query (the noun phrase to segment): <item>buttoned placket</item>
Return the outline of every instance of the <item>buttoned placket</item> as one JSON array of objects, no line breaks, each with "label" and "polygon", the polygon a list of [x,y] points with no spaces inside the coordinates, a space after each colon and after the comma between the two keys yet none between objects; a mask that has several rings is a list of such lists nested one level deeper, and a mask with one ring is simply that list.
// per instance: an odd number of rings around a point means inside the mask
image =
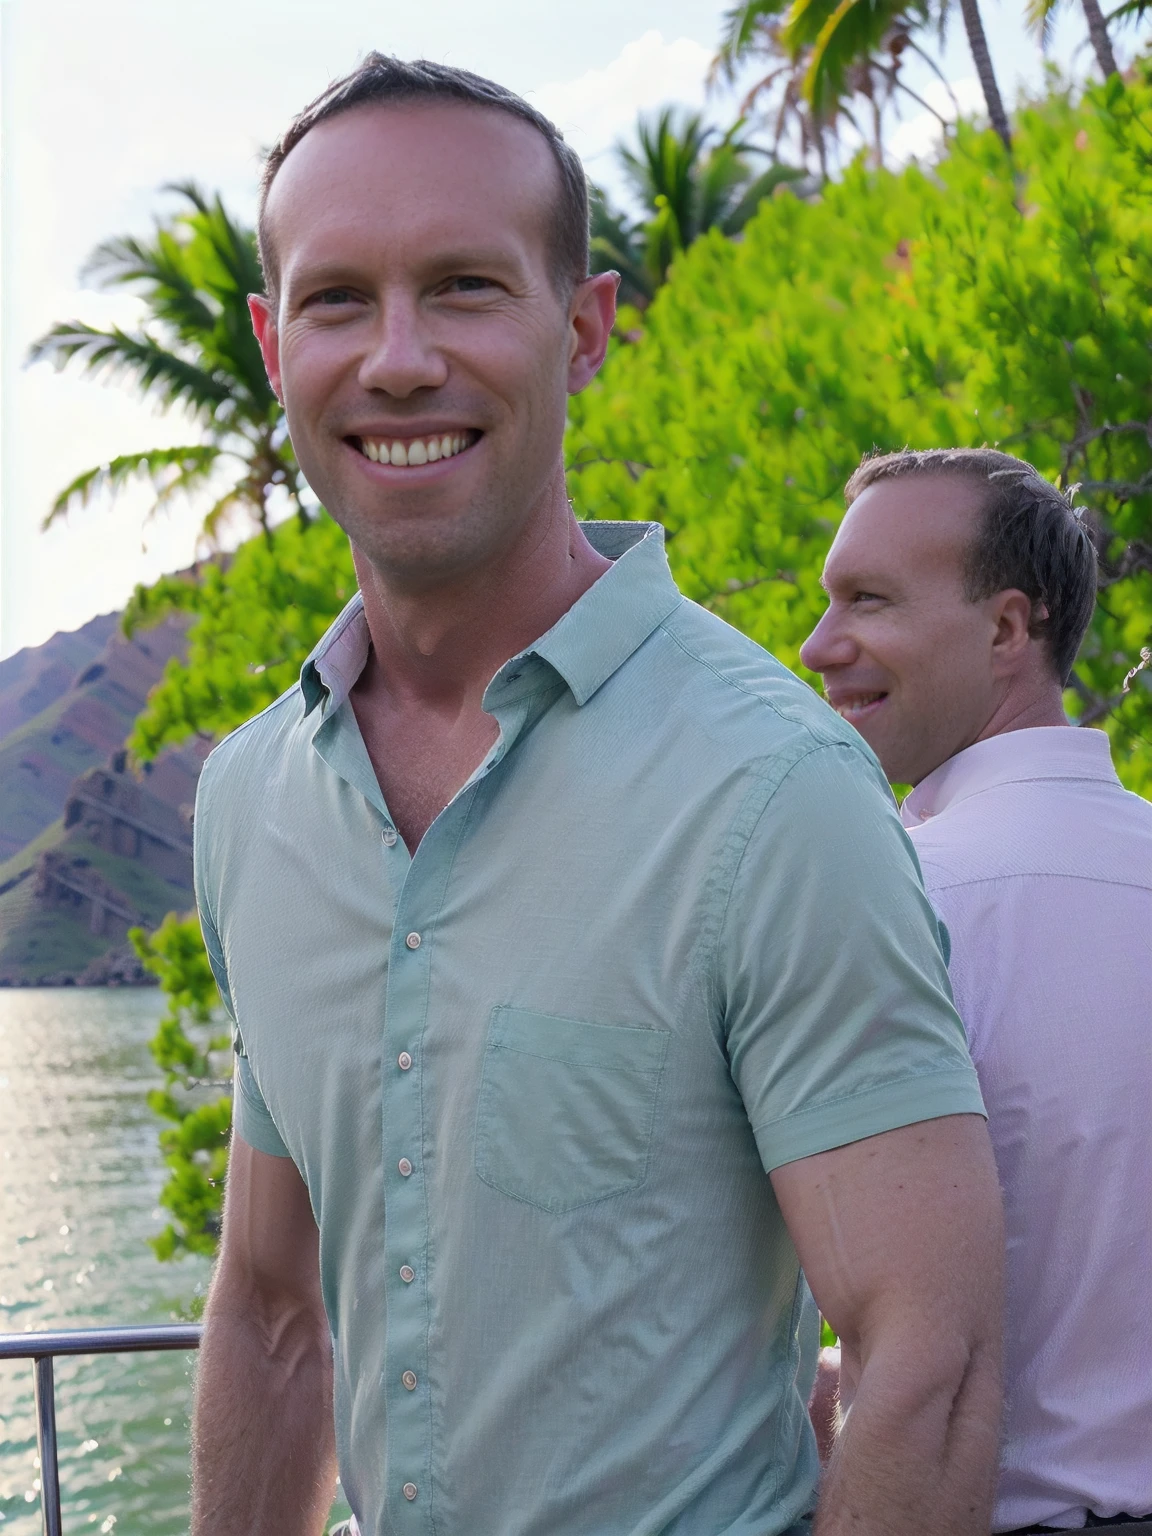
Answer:
[{"label": "buttoned placket", "polygon": [[522,729],[538,689],[526,696],[517,690],[505,709],[491,702],[521,675],[510,662],[499,686],[496,679],[485,699],[500,728],[497,741],[470,779],[431,824],[414,856],[410,857],[383,805],[382,854],[388,864],[390,890],[396,891],[383,1029],[382,1160],[385,1185],[385,1266],[387,1277],[387,1330],[383,1384],[388,1438],[388,1509],[390,1529],[432,1533],[433,1454],[428,1352],[430,1309],[428,1262],[428,1211],[423,1162],[427,1151],[424,1115],[423,1037],[431,970],[435,954],[435,923],[444,901],[457,846],[464,835],[479,785],[502,761]]}]

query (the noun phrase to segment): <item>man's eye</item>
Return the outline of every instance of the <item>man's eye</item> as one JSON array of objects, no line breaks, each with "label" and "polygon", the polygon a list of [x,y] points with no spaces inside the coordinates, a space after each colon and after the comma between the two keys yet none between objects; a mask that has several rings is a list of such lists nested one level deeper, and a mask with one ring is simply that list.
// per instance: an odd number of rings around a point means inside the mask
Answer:
[{"label": "man's eye", "polygon": [[475,276],[463,276],[451,280],[446,286],[449,291],[462,292],[478,292],[494,286],[491,280],[483,277]]},{"label": "man's eye", "polygon": [[352,302],[353,296],[349,290],[338,288],[333,288],[328,290],[324,290],[314,296],[310,302],[324,306],[338,306]]},{"label": "man's eye", "polygon": [[855,594],[853,601],[857,603],[883,601],[882,597],[878,594],[870,592],[861,591]]}]

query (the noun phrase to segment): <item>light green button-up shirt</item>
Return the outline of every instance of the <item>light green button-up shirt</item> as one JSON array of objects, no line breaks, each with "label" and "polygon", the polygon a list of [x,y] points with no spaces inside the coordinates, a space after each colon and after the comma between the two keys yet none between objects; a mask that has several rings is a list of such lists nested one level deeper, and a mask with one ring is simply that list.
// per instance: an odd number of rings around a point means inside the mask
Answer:
[{"label": "light green button-up shirt", "polygon": [[814,1311],[766,1172],[781,1164],[921,1119],[983,1109],[915,859],[876,761],[851,729],[767,653],[677,593],[655,525],[601,523],[585,532],[615,563],[546,635],[499,670],[483,698],[500,738],[410,857],[394,830],[347,697],[369,648],[359,600],[348,606],[305,665],[300,684],[215,750],[202,775],[196,818],[198,896],[209,952],[237,1031],[236,1131],[260,1151],[293,1158],[307,1184],[319,1227],[323,1291],[335,1343],[337,1437],[343,1486],[366,1536],[765,1536],[805,1528],[818,1469],[805,1407],[816,1347]]}]

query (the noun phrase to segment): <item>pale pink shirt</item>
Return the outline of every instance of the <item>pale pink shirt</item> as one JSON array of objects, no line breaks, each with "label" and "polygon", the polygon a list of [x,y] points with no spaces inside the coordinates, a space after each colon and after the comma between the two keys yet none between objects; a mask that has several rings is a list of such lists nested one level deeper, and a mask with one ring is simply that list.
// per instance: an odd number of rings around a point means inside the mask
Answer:
[{"label": "pale pink shirt", "polygon": [[993,1530],[1005,1531],[1035,1523],[1077,1529],[1087,1516],[1152,1512],[1152,804],[1123,790],[1113,768],[1106,735],[1094,729],[1036,728],[1000,734],[958,753],[921,782],[905,801],[902,814],[922,864],[926,887],[952,937],[951,978],[984,1095],[1006,1206],[1008,1292],[1004,1445]]}]

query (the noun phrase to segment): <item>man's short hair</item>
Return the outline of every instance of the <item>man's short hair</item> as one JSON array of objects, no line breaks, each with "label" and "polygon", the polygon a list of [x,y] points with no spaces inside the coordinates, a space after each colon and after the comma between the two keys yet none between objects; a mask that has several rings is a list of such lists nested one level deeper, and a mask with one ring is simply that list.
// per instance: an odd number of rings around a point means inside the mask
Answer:
[{"label": "man's short hair", "polygon": [[1032,601],[1031,636],[1045,641],[1051,663],[1062,684],[1066,684],[1094,611],[1097,588],[1097,556],[1091,533],[1073,499],[1074,491],[1061,492],[1025,461],[992,449],[954,449],[910,450],[866,456],[848,481],[844,492],[849,506],[870,486],[883,481],[912,476],[961,478],[972,483],[980,498],[982,516],[963,566],[965,596],[974,603],[1005,589],[1021,589]]},{"label": "man's short hair", "polygon": [[405,61],[373,51],[349,74],[336,81],[295,117],[266,158],[259,191],[257,230],[260,257],[269,296],[275,298],[279,276],[264,213],[270,189],[287,155],[318,124],[364,104],[405,105],[413,103],[450,102],[498,110],[531,125],[548,144],[560,179],[549,231],[550,267],[555,288],[566,298],[589,273],[589,214],[587,181],[581,160],[550,120],[518,95],[493,81],[468,71],[425,60]]}]

